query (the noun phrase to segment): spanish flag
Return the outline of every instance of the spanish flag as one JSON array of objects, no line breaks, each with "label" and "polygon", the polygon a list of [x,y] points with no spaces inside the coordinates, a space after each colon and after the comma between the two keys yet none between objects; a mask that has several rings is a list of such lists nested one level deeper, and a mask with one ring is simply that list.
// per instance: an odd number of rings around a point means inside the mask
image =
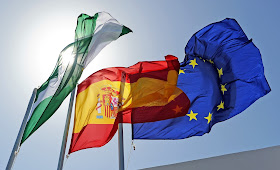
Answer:
[{"label": "spanish flag", "polygon": [[187,113],[191,102],[183,91],[176,87],[178,75],[178,71],[180,67],[178,60],[175,56],[167,55],[164,61],[154,61],[140,62],[128,68],[120,67],[109,68],[103,69],[94,73],[81,83],[78,87],[75,110],[74,127],[69,153],[83,149],[102,146],[109,142],[116,132],[118,128],[118,123],[136,123],[153,122],[183,116]]}]

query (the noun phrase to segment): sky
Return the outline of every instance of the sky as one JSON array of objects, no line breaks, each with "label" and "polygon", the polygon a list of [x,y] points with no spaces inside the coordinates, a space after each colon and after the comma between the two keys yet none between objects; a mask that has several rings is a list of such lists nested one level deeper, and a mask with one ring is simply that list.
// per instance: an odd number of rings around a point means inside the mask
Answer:
[{"label": "sky", "polygon": [[[279,30],[280,24],[279,1],[243,0],[226,1],[222,0],[198,0],[194,1],[186,0],[152,0],[133,1],[123,0],[116,1],[110,0],[76,0],[59,1],[55,0],[41,1],[2,0],[0,8],[1,25],[0,30],[0,87],[1,91],[0,100],[0,170],[5,169],[20,126],[26,110],[33,88],[37,87],[47,80],[54,68],[60,51],[67,45],[73,42],[77,16],[82,13],[92,15],[100,11],[107,11],[121,23],[132,29],[133,33],[123,36],[106,47],[101,52],[89,65],[81,77],[80,82],[94,72],[103,68],[119,66],[127,67],[141,61],[163,60],[165,55],[171,54],[178,57],[183,62],[185,45],[193,34],[208,24],[228,18],[235,18],[248,36],[260,50],[267,80],[272,90],[269,94],[260,99],[240,114],[226,121],[216,124],[212,129],[210,133],[203,136],[179,140],[133,140],[137,150],[131,150],[131,125],[124,125],[124,141],[125,167],[130,170],[145,168],[200,159],[232,153],[251,150],[280,145],[280,127],[279,100],[280,90],[279,67],[280,59],[278,55],[280,34]],[[23,144],[14,164],[14,170],[49,170],[56,169],[59,155],[69,100],[68,96],[61,106],[51,118]],[[107,145],[100,148],[85,149],[71,154],[64,164],[64,170],[90,169],[107,170],[118,169],[118,143],[117,134]],[[70,135],[72,132],[73,115],[70,127]],[[70,144],[68,137],[67,150]]]}]

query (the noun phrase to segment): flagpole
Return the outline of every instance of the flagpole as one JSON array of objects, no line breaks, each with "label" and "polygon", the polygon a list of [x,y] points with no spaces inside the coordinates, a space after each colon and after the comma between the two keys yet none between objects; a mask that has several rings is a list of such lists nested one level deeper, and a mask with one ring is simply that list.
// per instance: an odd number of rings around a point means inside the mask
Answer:
[{"label": "flagpole", "polygon": [[[123,137],[123,130],[122,115],[118,115],[119,119],[118,128],[118,141],[119,157],[119,170],[124,170],[124,154]],[[126,79],[126,75],[125,72],[122,72],[121,83],[119,96],[119,100],[118,103],[120,108],[122,105],[122,101],[123,97],[120,95],[123,95]]]},{"label": "flagpole", "polygon": [[74,101],[76,86],[71,93],[71,96],[69,104],[67,116],[65,126],[61,148],[59,159],[57,170],[62,170],[64,161],[66,147],[68,134],[69,130],[69,128],[71,117],[72,110],[73,106],[73,101]]},{"label": "flagpole", "polygon": [[37,92],[37,88],[34,88],[32,95],[29,101],[27,109],[24,117],[19,131],[17,137],[12,151],[7,165],[6,170],[11,170],[14,163],[14,161],[17,155],[19,147],[20,147],[20,143],[25,129],[30,112],[32,107],[34,103],[35,97]]},{"label": "flagpole", "polygon": [[124,124],[120,123],[118,125],[118,140],[119,156],[119,170],[124,170],[124,154],[123,139],[123,125]]}]

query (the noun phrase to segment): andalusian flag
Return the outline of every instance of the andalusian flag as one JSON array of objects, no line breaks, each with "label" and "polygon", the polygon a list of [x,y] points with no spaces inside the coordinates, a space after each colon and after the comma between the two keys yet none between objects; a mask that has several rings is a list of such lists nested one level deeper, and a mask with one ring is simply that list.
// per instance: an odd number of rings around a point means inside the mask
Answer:
[{"label": "andalusian flag", "polygon": [[109,68],[101,70],[93,74],[81,83],[78,87],[75,112],[74,127],[69,153],[86,148],[96,147],[100,147],[108,143],[117,131],[119,122],[128,123],[136,123],[151,122],[173,118],[185,115],[188,111],[190,104],[189,100],[185,93],[176,86],[178,77],[179,63],[177,58],[170,55],[166,57],[166,61],[162,61],[140,62],[128,68],[121,67]]},{"label": "andalusian flag", "polygon": [[81,14],[78,18],[75,34],[75,42],[70,44],[64,48],[60,54],[54,71],[48,79],[38,90],[33,108],[26,127],[24,133],[21,143],[22,143],[33,133],[46,121],[52,116],[67,96],[75,87],[81,75],[83,70],[97,55],[104,47],[114,40],[127,33],[131,32],[131,30],[121,24],[109,14],[105,12],[95,13],[95,16],[89,16],[85,14]]}]

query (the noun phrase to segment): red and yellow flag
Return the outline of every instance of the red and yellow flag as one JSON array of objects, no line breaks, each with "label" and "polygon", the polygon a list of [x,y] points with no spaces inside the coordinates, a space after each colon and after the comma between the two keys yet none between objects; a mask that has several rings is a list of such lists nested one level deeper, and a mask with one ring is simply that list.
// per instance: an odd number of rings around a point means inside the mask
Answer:
[{"label": "red and yellow flag", "polygon": [[140,62],[128,68],[120,67],[109,68],[103,69],[91,75],[78,86],[75,111],[74,128],[69,153],[86,148],[96,147],[100,147],[109,142],[116,132],[118,127],[118,122],[127,123],[138,123],[151,122],[183,116],[187,113],[190,105],[190,101],[183,91],[176,87],[178,75],[178,71],[180,66],[177,58],[168,54],[165,61]]}]

